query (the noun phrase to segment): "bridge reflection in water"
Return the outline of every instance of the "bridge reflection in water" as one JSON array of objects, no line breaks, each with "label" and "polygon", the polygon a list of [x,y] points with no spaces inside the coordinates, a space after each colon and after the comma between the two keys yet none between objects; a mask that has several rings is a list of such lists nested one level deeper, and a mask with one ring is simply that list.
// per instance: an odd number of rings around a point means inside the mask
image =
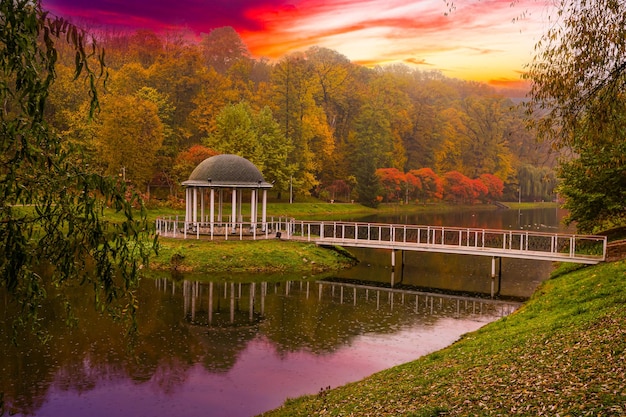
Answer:
[{"label": "bridge reflection in water", "polygon": [[[420,316],[458,318],[462,317],[485,322],[511,314],[519,307],[522,303],[458,295],[452,295],[402,288],[397,288],[368,284],[325,280],[247,283],[225,282],[204,282],[184,280],[178,285],[182,288],[184,303],[183,311],[187,320],[195,325],[214,327],[245,327],[260,323],[266,317],[266,300],[270,297],[286,298],[317,305],[332,304],[339,305],[343,308],[359,308],[366,306],[369,311],[376,311],[387,314],[401,308],[405,313],[409,310]],[[180,290],[175,282],[164,278],[156,280],[156,286],[164,292],[175,292]],[[316,306],[312,306],[309,310],[315,310]]]}]

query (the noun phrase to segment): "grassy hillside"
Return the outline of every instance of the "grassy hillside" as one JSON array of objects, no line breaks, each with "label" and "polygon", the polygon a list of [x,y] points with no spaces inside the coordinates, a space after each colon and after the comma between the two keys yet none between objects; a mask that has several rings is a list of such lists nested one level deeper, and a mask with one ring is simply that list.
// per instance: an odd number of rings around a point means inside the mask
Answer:
[{"label": "grassy hillside", "polygon": [[579,268],[563,267],[541,286],[532,298],[514,314],[467,335],[451,346],[410,363],[381,372],[361,381],[306,397],[287,401],[285,406],[263,415],[268,416],[347,416],[528,415],[573,416],[626,415],[626,262],[620,261]]}]

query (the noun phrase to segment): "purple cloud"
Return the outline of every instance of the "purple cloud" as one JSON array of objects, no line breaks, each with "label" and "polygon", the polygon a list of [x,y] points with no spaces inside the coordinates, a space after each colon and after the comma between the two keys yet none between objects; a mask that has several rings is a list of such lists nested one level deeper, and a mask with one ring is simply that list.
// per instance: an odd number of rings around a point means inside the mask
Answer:
[{"label": "purple cloud", "polygon": [[276,9],[291,6],[289,0],[162,0],[158,1],[150,0],[43,0],[43,8],[59,16],[71,17],[87,21],[96,22],[100,25],[109,26],[135,28],[139,27],[155,30],[183,27],[188,28],[197,33],[206,32],[218,27],[231,26],[237,30],[254,31],[262,30],[264,26],[263,22],[255,18],[253,10],[266,9]]}]

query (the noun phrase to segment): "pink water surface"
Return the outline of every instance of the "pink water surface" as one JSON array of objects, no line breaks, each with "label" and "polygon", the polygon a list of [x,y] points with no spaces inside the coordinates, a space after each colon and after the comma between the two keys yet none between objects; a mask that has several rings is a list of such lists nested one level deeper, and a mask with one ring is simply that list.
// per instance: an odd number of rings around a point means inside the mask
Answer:
[{"label": "pink water surface", "polygon": [[108,416],[200,416],[223,417],[252,416],[280,406],[286,399],[308,394],[315,394],[322,388],[339,386],[349,382],[359,380],[376,372],[414,359],[449,345],[463,334],[477,329],[485,324],[487,317],[482,317],[478,320],[469,319],[441,318],[436,326],[416,325],[388,334],[365,334],[357,337],[349,344],[330,353],[316,354],[304,350],[279,354],[272,343],[261,335],[253,339],[240,354],[235,365],[225,373],[212,373],[197,363],[187,367],[178,381],[157,381],[154,376],[150,380],[143,382],[132,381],[126,377],[109,377],[101,379],[92,387],[79,393],[54,386],[49,390],[46,401],[38,411],[36,416]]}]

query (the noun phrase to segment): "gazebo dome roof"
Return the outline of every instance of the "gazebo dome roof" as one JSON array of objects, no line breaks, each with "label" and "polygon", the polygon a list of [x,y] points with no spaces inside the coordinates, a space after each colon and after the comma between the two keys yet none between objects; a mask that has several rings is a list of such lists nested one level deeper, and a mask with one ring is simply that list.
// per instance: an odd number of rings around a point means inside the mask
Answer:
[{"label": "gazebo dome roof", "polygon": [[218,187],[239,188],[271,188],[272,184],[266,183],[262,174],[254,164],[245,158],[231,154],[221,154],[206,159],[197,166],[192,172],[188,180],[181,183],[186,186]]}]

